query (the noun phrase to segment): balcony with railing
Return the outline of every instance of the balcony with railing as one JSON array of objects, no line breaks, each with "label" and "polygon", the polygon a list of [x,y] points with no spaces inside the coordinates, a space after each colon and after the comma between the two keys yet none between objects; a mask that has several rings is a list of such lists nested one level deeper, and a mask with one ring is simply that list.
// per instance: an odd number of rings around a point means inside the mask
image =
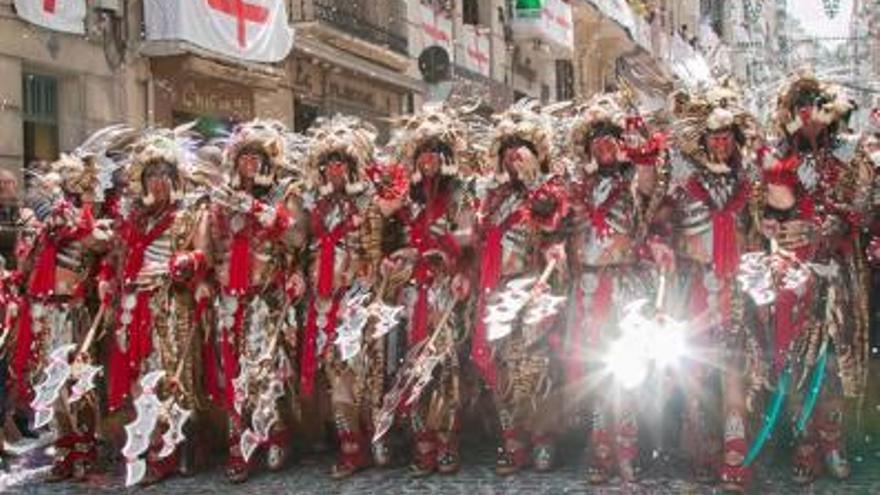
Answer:
[{"label": "balcony with railing", "polygon": [[360,2],[356,1],[328,0],[313,0],[314,6],[314,16],[316,20],[326,23],[344,32],[376,45],[385,47],[399,54],[408,55],[408,44],[406,36],[402,34],[403,29],[394,29],[394,24],[398,24],[403,19],[384,19],[385,25],[379,23],[383,20],[372,18],[369,9],[361,8]]},{"label": "balcony with railing", "polygon": [[334,47],[398,70],[402,70],[408,62],[408,40],[406,34],[406,4],[404,0],[379,1],[371,0],[292,0],[292,17],[301,38],[317,39]]}]

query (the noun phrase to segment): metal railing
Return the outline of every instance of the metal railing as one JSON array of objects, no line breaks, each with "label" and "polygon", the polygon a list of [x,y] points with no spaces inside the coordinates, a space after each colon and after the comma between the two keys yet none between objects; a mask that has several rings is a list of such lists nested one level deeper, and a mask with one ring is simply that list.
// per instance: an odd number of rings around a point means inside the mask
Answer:
[{"label": "metal railing", "polygon": [[[384,46],[397,53],[404,55],[408,55],[408,40],[405,36],[386,27],[380,26],[374,23],[375,21],[364,16],[363,12],[359,12],[356,5],[346,1],[330,0],[314,0],[314,14],[316,19],[329,24],[347,33],[377,45]],[[391,19],[389,23],[393,25],[397,20]]]}]

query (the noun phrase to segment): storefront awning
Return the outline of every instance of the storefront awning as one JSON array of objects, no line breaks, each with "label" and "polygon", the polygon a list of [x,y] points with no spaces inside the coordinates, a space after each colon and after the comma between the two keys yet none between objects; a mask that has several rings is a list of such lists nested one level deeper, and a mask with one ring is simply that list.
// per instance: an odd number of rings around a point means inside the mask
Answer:
[{"label": "storefront awning", "polygon": [[250,85],[269,88],[277,85],[283,75],[283,71],[273,65],[246,61],[222,56],[194,45],[185,41],[174,41],[162,40],[160,41],[145,41],[140,48],[141,55],[154,58],[175,57],[182,62],[179,70],[208,74],[213,77]]},{"label": "storefront awning", "polygon": [[674,89],[671,75],[664,68],[658,59],[641,50],[635,50],[634,53],[619,58],[617,68],[618,74],[630,87],[636,94],[642,110],[646,112],[652,112],[665,107],[668,94]]},{"label": "storefront awning", "polygon": [[424,83],[403,73],[399,73],[350,54],[321,42],[313,38],[304,35],[297,38],[297,43],[295,51],[321,59],[354,72],[364,74],[371,78],[393,86],[402,88],[415,93],[421,94],[425,92]]},{"label": "storefront awning", "polygon": [[582,1],[602,15],[608,18],[617,24],[626,34],[631,41],[641,48],[649,52],[651,51],[650,35],[647,23],[632,10],[625,0],[584,0]]}]

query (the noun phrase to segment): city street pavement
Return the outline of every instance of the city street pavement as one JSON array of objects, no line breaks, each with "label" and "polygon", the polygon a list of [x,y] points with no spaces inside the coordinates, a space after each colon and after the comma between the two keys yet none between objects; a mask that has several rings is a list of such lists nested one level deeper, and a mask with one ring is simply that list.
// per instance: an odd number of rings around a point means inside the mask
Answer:
[{"label": "city street pavement", "polygon": [[[289,494],[344,495],[377,494],[548,495],[569,494],[721,494],[717,487],[690,481],[687,467],[670,452],[645,446],[642,451],[642,470],[639,483],[624,486],[617,479],[603,487],[589,487],[584,480],[583,445],[574,434],[562,439],[559,455],[559,467],[550,473],[540,474],[529,470],[509,478],[500,478],[494,474],[494,442],[479,425],[481,414],[465,415],[463,429],[474,433],[463,435],[462,470],[456,475],[413,479],[405,466],[405,459],[398,459],[399,468],[366,470],[347,480],[335,481],[328,477],[333,458],[332,453],[310,454],[296,453],[287,469],[278,473],[256,472],[245,485],[229,485],[221,469],[225,454],[221,449],[202,453],[214,467],[204,469],[192,477],[175,477],[153,487],[124,489],[124,473],[117,464],[115,473],[92,477],[88,482],[51,484],[42,480],[48,474],[50,459],[42,448],[32,448],[30,452],[12,459],[10,468],[0,473],[0,493],[66,495],[109,494],[177,494],[181,495],[246,493],[280,495]],[[776,428],[777,437],[766,446],[757,463],[754,481],[749,494],[880,494],[880,390],[872,380],[863,411],[863,433],[857,433],[854,427],[849,428],[848,445],[852,470],[851,479],[835,481],[820,477],[812,486],[803,487],[791,483],[789,462],[791,441],[781,423]],[[872,377],[880,374],[880,361],[874,360],[871,367]],[[398,453],[408,453],[408,446],[404,444],[393,448]],[[674,445],[667,430],[665,445]]]},{"label": "city street pavement", "polygon": [[[641,475],[642,480],[636,484],[622,485],[617,479],[604,488],[588,487],[583,480],[581,454],[572,452],[557,470],[546,474],[528,472],[509,478],[497,478],[492,469],[492,450],[487,446],[472,445],[464,448],[462,472],[453,476],[436,476],[425,479],[412,479],[405,468],[363,471],[347,481],[334,481],[327,476],[332,459],[327,454],[297,459],[287,470],[280,473],[257,473],[245,485],[229,485],[219,467],[188,478],[177,477],[152,487],[124,490],[121,473],[113,476],[97,476],[82,484],[66,483],[50,484],[40,480],[48,472],[48,458],[38,453],[19,461],[12,473],[0,476],[0,492],[28,494],[100,494],[124,492],[150,494],[202,494],[247,493],[280,495],[290,493],[333,495],[362,494],[455,494],[478,495],[513,494],[622,494],[626,493],[667,494],[705,494],[720,493],[717,487],[689,482],[684,468],[671,462],[664,462],[660,454]],[[819,494],[880,494],[880,447],[868,444],[853,456],[853,476],[848,481],[838,482],[822,479],[806,489],[789,482],[789,472],[782,452],[767,451],[757,473],[757,478],[750,493],[762,494],[814,493]]]}]

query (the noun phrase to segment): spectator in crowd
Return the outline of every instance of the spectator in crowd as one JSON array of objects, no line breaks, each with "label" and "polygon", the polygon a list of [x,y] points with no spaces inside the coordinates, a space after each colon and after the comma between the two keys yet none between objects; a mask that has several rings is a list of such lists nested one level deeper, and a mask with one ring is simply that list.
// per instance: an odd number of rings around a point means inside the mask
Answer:
[{"label": "spectator in crowd", "polygon": [[15,266],[15,259],[14,252],[16,241],[16,225],[19,219],[20,199],[18,180],[16,176],[11,172],[4,169],[0,169],[0,255],[7,260],[7,264],[10,268]]},{"label": "spectator in crowd", "polygon": [[0,299],[3,303],[3,308],[0,308],[0,348],[0,469],[5,469],[6,464],[3,445],[5,443],[6,403],[8,399],[6,391],[6,362],[5,343],[8,339],[8,331],[5,327],[7,304],[5,297],[4,280],[7,268],[15,267],[16,223],[17,225],[19,213],[19,194],[17,177],[8,170],[0,168]]}]

